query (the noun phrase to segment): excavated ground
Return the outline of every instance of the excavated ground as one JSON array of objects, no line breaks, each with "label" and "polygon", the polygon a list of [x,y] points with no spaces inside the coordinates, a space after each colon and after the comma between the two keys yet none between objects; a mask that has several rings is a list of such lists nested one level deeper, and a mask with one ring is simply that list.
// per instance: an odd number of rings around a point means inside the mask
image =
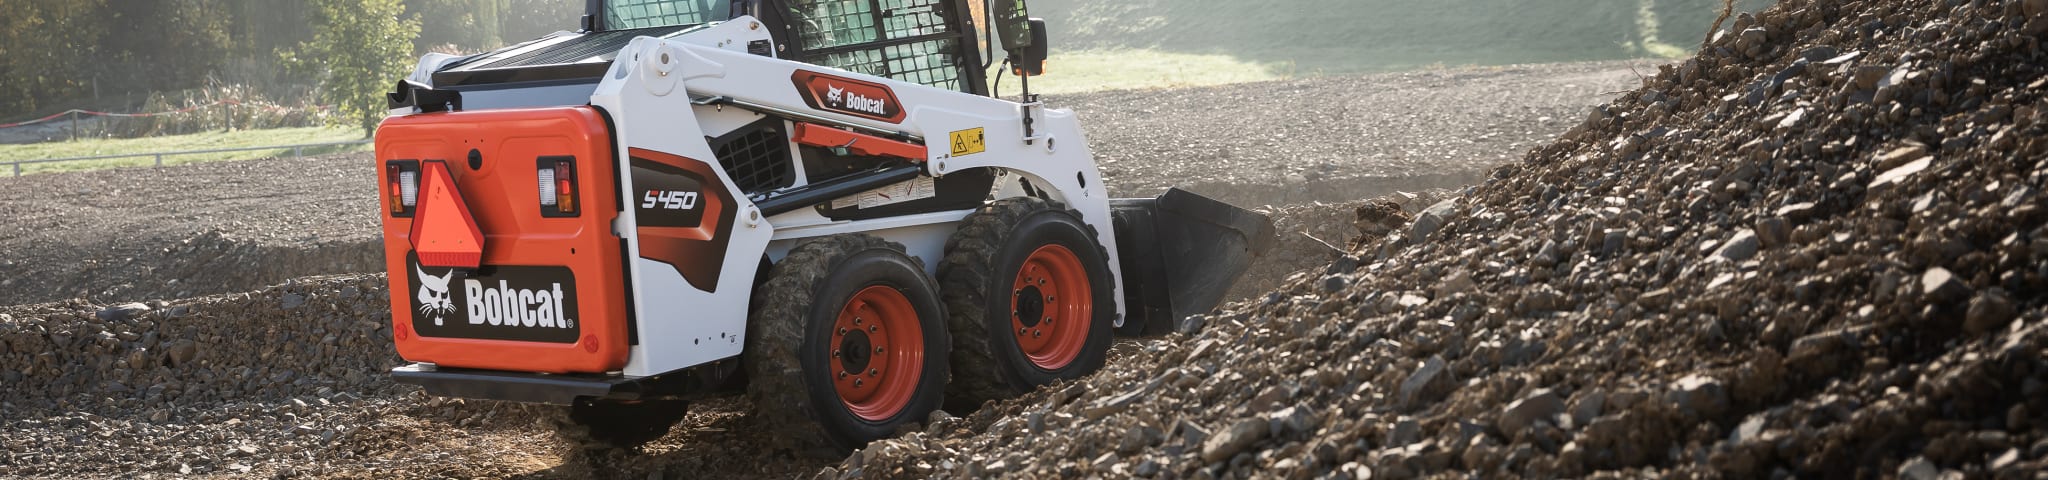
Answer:
[{"label": "excavated ground", "polygon": [[1405,221],[1383,204],[1360,212],[1375,231],[1349,257],[1292,278],[1279,290],[1208,317],[1203,332],[1159,342],[1083,381],[1050,387],[959,419],[934,420],[926,431],[871,444],[818,476],[1258,478],[1566,477],[2048,479],[2048,208],[2048,44],[2048,0],[1787,0],[1755,16],[1744,15],[1695,58],[1662,68],[1639,89],[1595,111],[1558,140],[1494,171],[1483,185]]},{"label": "excavated ground", "polygon": [[[387,288],[377,270],[373,191],[362,155],[297,161],[276,160],[0,179],[0,188],[43,193],[0,199],[20,220],[1,228],[0,304],[62,301],[0,308],[0,457],[0,476],[227,475],[231,476],[647,478],[651,475],[780,478],[809,475],[839,460],[774,451],[772,440],[760,438],[738,399],[700,403],[673,434],[635,455],[585,456],[548,438],[539,407],[432,399],[384,379],[382,372],[399,363],[389,344]],[[1086,112],[1092,142],[1119,195],[1147,195],[1173,184],[1272,213],[1282,229],[1281,245],[1248,275],[1239,293],[1247,297],[1266,291],[1297,270],[1327,265],[1351,245],[1483,178],[1487,169],[1553,139],[1593,105],[1611,99],[1653,66],[1605,63],[1446,70],[1194,89],[1071,95],[1051,101]],[[1184,338],[1123,343],[1113,363],[1135,365]],[[1389,202],[1361,218],[1360,199],[1385,195]]]}]

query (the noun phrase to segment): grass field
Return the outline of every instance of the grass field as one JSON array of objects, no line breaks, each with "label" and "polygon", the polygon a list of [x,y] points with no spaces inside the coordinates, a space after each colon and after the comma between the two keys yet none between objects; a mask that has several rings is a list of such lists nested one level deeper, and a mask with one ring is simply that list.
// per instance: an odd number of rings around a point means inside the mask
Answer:
[{"label": "grass field", "polygon": [[[0,146],[0,163],[25,160],[220,149],[357,141],[363,139],[359,130],[326,128],[289,128],[285,129],[247,130],[129,139],[97,139]],[[126,158],[21,165],[20,170],[23,174],[88,170],[117,167],[154,165],[155,157],[130,157]],[[162,159],[166,165],[225,160],[253,159],[292,155],[289,148],[234,152],[167,156]],[[305,155],[371,150],[366,144],[305,149]],[[0,175],[14,175],[12,165],[0,165]]]}]

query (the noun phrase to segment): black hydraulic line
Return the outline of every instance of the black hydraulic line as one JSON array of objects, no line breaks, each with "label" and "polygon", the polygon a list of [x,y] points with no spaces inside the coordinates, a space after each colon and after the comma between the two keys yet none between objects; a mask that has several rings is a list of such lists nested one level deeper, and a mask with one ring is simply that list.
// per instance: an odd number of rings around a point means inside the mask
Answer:
[{"label": "black hydraulic line", "polygon": [[911,164],[894,166],[848,176],[802,187],[756,202],[756,206],[763,212],[765,218],[813,206],[851,195],[914,179],[923,173],[923,166]]}]

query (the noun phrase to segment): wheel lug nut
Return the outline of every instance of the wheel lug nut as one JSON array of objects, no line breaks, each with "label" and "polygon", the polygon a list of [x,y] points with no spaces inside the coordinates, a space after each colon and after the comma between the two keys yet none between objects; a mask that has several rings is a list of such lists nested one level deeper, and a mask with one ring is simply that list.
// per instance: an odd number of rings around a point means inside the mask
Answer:
[{"label": "wheel lug nut", "polygon": [[842,336],[849,332],[848,331],[848,330],[844,328],[842,328],[838,330],[838,335]]},{"label": "wheel lug nut", "polygon": [[870,332],[874,332],[878,331],[878,327],[876,326],[869,326],[869,330]]},{"label": "wheel lug nut", "polygon": [[1023,335],[1028,333],[1028,329],[1026,328],[1020,328],[1018,333],[1019,335]]},{"label": "wheel lug nut", "polygon": [[843,371],[839,373],[839,378],[845,378],[849,376],[848,372]]},{"label": "wheel lug nut", "polygon": [[884,347],[876,347],[875,349],[875,353],[880,354],[884,352]]},{"label": "wheel lug nut", "polygon": [[854,382],[854,387],[858,388],[864,385],[864,384],[863,380],[856,378]]},{"label": "wheel lug nut", "polygon": [[862,324],[864,321],[864,319],[860,317],[856,317],[854,320],[854,324],[858,325]]},{"label": "wheel lug nut", "polygon": [[878,375],[878,369],[870,369],[868,373],[871,377],[872,376]]},{"label": "wheel lug nut", "polygon": [[1038,338],[1040,337],[1042,332],[1038,330],[1033,330],[1032,333],[1033,338]]}]

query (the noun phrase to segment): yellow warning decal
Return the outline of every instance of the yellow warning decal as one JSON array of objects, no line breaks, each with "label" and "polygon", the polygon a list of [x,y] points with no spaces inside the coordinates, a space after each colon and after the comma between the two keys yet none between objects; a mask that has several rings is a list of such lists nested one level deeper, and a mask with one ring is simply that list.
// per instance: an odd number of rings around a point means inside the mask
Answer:
[{"label": "yellow warning decal", "polygon": [[986,151],[984,132],[984,128],[975,128],[951,132],[951,156],[957,157],[981,153]]}]

